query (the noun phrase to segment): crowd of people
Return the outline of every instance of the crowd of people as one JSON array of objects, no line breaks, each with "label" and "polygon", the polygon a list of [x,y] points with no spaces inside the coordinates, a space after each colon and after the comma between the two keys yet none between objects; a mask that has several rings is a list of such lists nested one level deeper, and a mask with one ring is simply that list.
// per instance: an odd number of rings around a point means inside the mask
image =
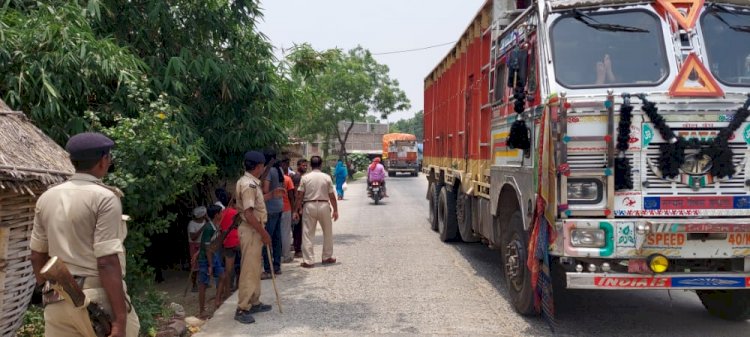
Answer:
[{"label": "crowd of people", "polygon": [[[270,274],[282,274],[281,264],[302,257],[301,267],[309,268],[315,267],[313,241],[317,225],[321,224],[324,240],[321,263],[327,264],[337,263],[333,253],[332,222],[338,219],[337,197],[331,176],[321,172],[323,161],[319,156],[298,160],[296,171],[290,170],[288,158],[276,159],[276,152],[249,151],[244,156],[244,175],[238,180],[233,194],[223,189],[215,191],[216,203],[195,208],[188,226],[188,242],[192,259],[191,272],[193,283],[199,294],[200,316],[207,317],[204,291],[213,280],[217,291],[214,304],[217,308],[233,289],[238,289],[238,303],[234,319],[247,324],[255,322],[252,314],[271,310],[271,305],[260,303],[261,279]],[[111,152],[114,142],[103,134],[88,132],[72,136],[65,146],[76,173],[65,182],[52,187],[40,196],[35,209],[36,214],[30,240],[31,261],[38,291],[45,306],[45,334],[49,336],[95,336],[97,331],[111,331],[108,335],[136,337],[140,329],[140,321],[129,297],[124,279],[126,254],[124,244],[128,218],[122,214],[121,191],[102,182],[112,166],[113,158]],[[90,302],[110,318],[107,324],[90,321],[89,312],[64,299],[67,290],[47,280],[48,264],[60,262],[56,274],[71,277],[65,285],[81,290]],[[379,178],[383,166],[375,162],[368,171],[368,181]],[[336,186],[342,193],[347,171],[338,169],[336,175]]]},{"label": "crowd of people", "polygon": [[233,194],[221,188],[215,191],[216,203],[208,206],[199,206],[192,211],[193,218],[188,225],[188,241],[191,260],[191,279],[193,283],[193,290],[199,293],[199,316],[207,319],[210,315],[206,308],[206,288],[212,283],[216,286],[215,309],[234,291],[238,289],[238,304],[234,320],[247,324],[254,322],[253,314],[271,310],[272,306],[260,302],[260,281],[283,274],[282,263],[291,263],[298,258],[302,258],[300,265],[304,268],[313,268],[315,264],[313,242],[318,223],[322,228],[324,240],[321,264],[337,263],[333,251],[332,222],[338,220],[338,209],[337,200],[343,200],[343,185],[348,174],[341,161],[334,172],[337,194],[331,176],[320,171],[324,162],[320,156],[312,156],[309,161],[300,158],[296,163],[296,170],[290,169],[290,159],[285,157],[278,158],[274,150],[267,150],[262,153],[257,151],[247,152],[244,157],[245,174],[238,180]]}]

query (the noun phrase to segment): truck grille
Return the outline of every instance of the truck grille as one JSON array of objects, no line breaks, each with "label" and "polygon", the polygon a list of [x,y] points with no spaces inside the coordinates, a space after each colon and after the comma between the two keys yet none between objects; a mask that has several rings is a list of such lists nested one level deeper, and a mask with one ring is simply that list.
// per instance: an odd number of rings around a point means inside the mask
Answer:
[{"label": "truck grille", "polygon": [[660,153],[659,149],[663,142],[652,142],[642,154],[649,160],[644,160],[641,166],[642,177],[648,181],[648,187],[643,187],[644,194],[651,195],[742,195],[747,194],[745,187],[745,172],[744,168],[747,155],[747,144],[744,142],[731,142],[730,145],[734,153],[733,162],[738,169],[734,176],[728,179],[707,184],[703,187],[696,189],[681,183],[665,180],[657,177],[653,171],[649,166],[649,162],[654,165],[658,165]]}]

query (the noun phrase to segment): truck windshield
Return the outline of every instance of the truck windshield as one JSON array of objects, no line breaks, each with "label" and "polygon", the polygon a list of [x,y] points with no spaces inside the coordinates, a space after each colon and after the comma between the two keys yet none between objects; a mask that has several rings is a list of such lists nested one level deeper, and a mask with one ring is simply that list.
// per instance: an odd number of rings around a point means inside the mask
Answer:
[{"label": "truck windshield", "polygon": [[572,11],[561,16],[551,27],[551,41],[557,82],[568,88],[617,87],[630,86],[647,86],[659,83],[668,75],[668,66],[664,51],[661,26],[659,18],[646,10],[629,10],[623,11],[592,13],[582,13],[578,11]]},{"label": "truck windshield", "polygon": [[704,14],[701,20],[701,25],[711,71],[718,80],[726,85],[743,86],[750,86],[750,13],[730,11],[721,7],[710,7]]}]

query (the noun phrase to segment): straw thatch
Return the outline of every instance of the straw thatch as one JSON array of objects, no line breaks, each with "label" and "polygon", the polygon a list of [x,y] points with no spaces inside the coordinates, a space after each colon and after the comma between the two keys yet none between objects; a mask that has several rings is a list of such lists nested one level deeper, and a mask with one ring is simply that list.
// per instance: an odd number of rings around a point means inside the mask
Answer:
[{"label": "straw thatch", "polygon": [[34,195],[35,191],[44,191],[47,186],[64,181],[74,172],[72,165],[69,160],[68,153],[29,121],[23,113],[11,110],[0,99],[0,152],[0,191],[10,189],[23,194],[30,194]]}]

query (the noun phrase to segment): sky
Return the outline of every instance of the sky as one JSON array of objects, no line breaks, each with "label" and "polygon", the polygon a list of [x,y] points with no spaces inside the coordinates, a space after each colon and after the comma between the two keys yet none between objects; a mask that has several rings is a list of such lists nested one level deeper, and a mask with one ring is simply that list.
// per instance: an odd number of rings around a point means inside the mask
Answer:
[{"label": "sky", "polygon": [[[467,27],[485,0],[265,0],[261,0],[264,18],[259,25],[259,30],[268,37],[276,49],[277,58],[283,57],[281,48],[289,48],[296,44],[307,42],[317,49],[341,48],[347,50],[360,45],[374,53],[379,53],[421,48],[456,41]],[[390,68],[390,77],[397,79],[411,102],[411,109],[393,114],[388,118],[389,122],[412,117],[414,113],[423,109],[423,80],[452,47],[453,43],[443,46],[419,51],[375,56],[376,60]]]}]

